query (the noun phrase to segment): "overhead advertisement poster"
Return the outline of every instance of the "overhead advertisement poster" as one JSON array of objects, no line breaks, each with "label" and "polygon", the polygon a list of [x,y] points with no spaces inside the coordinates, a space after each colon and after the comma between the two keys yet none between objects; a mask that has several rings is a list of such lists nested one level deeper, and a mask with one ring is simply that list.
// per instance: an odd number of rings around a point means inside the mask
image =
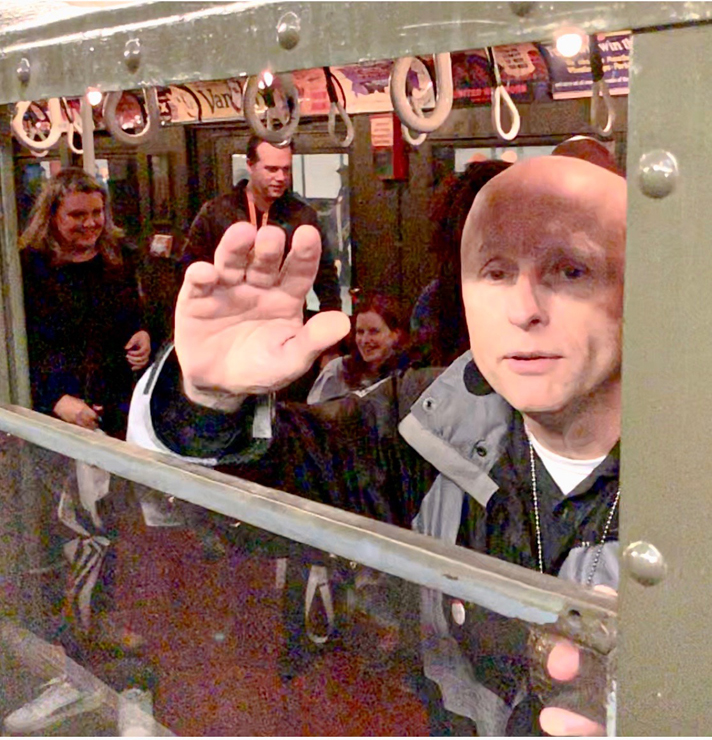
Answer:
[{"label": "overhead advertisement poster", "polygon": [[[555,44],[542,44],[541,47],[548,64],[552,81],[552,98],[559,99],[591,97],[592,79],[588,38],[582,49],[575,57],[563,57],[556,49]],[[628,32],[609,34],[598,34],[597,39],[603,65],[604,79],[612,96],[628,94],[630,53],[632,46],[632,35]]]},{"label": "overhead advertisement poster", "polygon": [[[581,52],[573,57],[562,57],[553,44],[538,44],[525,43],[494,47],[494,57],[503,84],[515,102],[532,102],[537,100],[591,97],[592,80],[588,42],[587,38]],[[230,79],[219,81],[204,81],[159,88],[158,96],[162,120],[174,123],[196,123],[209,121],[244,120],[242,79]],[[389,84],[393,61],[386,60],[331,68],[337,95],[349,114],[393,112]],[[452,53],[454,100],[476,104],[490,104],[494,81],[485,49]],[[604,78],[612,95],[628,94],[628,78],[632,36],[628,31],[614,34],[599,34],[597,38],[603,64]],[[298,90],[301,116],[327,116],[330,108],[323,68],[293,72],[293,80]],[[435,104],[435,93],[431,76],[424,61],[414,58],[409,77],[411,94],[419,99],[422,110],[432,109]]]},{"label": "overhead advertisement poster", "polygon": [[159,88],[158,93],[159,108],[162,120],[178,123],[195,123],[209,121],[244,119],[242,100],[242,89],[240,80],[236,79],[214,81],[200,81],[179,85]]},{"label": "overhead advertisement poster", "polygon": [[[349,114],[389,112],[393,111],[390,93],[390,76],[393,64],[391,60],[330,68],[336,79],[337,94],[343,91],[346,102],[346,110]],[[435,103],[432,80],[424,63],[416,57],[411,66],[410,81],[414,94],[418,96],[423,109],[433,108]]]},{"label": "overhead advertisement poster", "polygon": [[[494,58],[499,68],[503,85],[514,101],[527,102],[549,96],[549,77],[545,61],[536,46],[530,43],[494,47]],[[494,82],[486,52],[482,49],[452,54],[454,97],[456,101],[465,100],[475,104],[490,103]]]}]

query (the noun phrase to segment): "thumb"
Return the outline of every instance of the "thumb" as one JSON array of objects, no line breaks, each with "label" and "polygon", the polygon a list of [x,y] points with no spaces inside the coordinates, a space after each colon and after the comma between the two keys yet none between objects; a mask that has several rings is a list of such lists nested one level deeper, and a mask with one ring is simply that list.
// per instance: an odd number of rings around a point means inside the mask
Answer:
[{"label": "thumb", "polygon": [[295,350],[313,360],[325,350],[337,343],[350,332],[351,326],[348,316],[341,311],[329,311],[319,313],[310,319],[295,336],[293,340]]}]

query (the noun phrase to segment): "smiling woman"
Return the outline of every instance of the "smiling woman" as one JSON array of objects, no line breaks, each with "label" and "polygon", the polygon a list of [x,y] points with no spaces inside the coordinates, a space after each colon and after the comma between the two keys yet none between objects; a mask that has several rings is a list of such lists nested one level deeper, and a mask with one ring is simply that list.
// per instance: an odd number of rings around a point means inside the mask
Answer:
[{"label": "smiling woman", "polygon": [[355,348],[351,354],[333,359],[325,365],[309,394],[307,402],[313,404],[344,396],[350,392],[364,389],[387,377],[408,362],[405,347],[407,335],[400,307],[393,299],[375,293],[361,300],[356,308],[353,333]]},{"label": "smiling woman", "polygon": [[[146,367],[150,353],[150,337],[142,328],[138,290],[133,267],[122,242],[122,233],[114,224],[106,202],[106,194],[97,180],[78,168],[66,168],[49,180],[35,203],[28,227],[20,239],[33,409],[86,429],[99,430],[123,439],[135,371]],[[41,484],[46,487],[46,500],[57,506],[57,518],[73,532],[75,547],[67,593],[63,595],[63,614],[76,617],[70,620],[74,635],[80,642],[88,637],[94,643],[112,647],[136,639],[131,633],[113,627],[106,617],[110,608],[113,570],[104,560],[112,535],[113,503],[107,504],[110,480],[106,475],[104,491],[97,485],[90,486],[94,509],[90,519],[76,502],[88,494],[79,482],[81,473],[68,459],[39,449],[34,462]],[[65,546],[65,530],[51,538],[50,559],[60,559],[55,549]],[[93,584],[99,582],[101,597],[95,597]],[[53,532],[56,521],[46,525]]]}]

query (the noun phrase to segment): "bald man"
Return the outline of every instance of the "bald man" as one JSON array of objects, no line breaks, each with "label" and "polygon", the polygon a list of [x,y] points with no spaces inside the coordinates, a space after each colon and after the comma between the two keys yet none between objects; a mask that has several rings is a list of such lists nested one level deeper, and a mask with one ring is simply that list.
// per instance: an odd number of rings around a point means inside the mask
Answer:
[{"label": "bald man", "polygon": [[[199,263],[189,269],[177,304],[175,353],[162,356],[136,389],[130,422],[130,440],[148,447],[204,459],[240,476],[390,522],[524,566],[591,586],[617,587],[621,341],[626,192],[624,179],[591,163],[564,157],[547,157],[518,163],[490,181],[475,199],[462,238],[463,295],[472,348],[434,381],[421,371],[408,371],[393,382],[377,385],[366,395],[311,408],[280,406],[272,418],[269,395],[302,375],[317,355],[349,332],[349,320],[338,312],[322,313],[303,326],[300,307],[317,271],[320,247],[315,229],[299,228],[281,271],[283,237],[278,230],[239,224],[230,228],[217,250],[215,264]],[[533,730],[541,707],[535,697],[526,697],[526,639],[513,633],[506,652],[482,661],[482,641],[467,609],[451,598],[427,590],[421,599],[424,630],[424,671],[449,720],[460,716],[475,721],[480,736]],[[404,410],[407,414],[397,427],[393,420]]]}]

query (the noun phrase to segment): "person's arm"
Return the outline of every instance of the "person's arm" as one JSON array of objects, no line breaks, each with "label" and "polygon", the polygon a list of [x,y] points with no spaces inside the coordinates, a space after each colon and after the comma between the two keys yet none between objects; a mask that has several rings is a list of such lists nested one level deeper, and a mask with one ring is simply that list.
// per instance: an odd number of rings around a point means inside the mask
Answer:
[{"label": "person's arm", "polygon": [[336,310],[340,311],[342,307],[341,295],[337,271],[332,250],[326,235],[321,227],[315,210],[310,207],[306,207],[301,214],[302,224],[312,225],[319,233],[322,247],[318,270],[314,284],[314,291],[319,301],[320,311]]},{"label": "person's arm", "polygon": [[178,260],[184,271],[192,263],[198,261],[212,261],[220,236],[215,234],[215,217],[213,213],[214,205],[212,201],[208,201],[201,208],[192,223]]}]

